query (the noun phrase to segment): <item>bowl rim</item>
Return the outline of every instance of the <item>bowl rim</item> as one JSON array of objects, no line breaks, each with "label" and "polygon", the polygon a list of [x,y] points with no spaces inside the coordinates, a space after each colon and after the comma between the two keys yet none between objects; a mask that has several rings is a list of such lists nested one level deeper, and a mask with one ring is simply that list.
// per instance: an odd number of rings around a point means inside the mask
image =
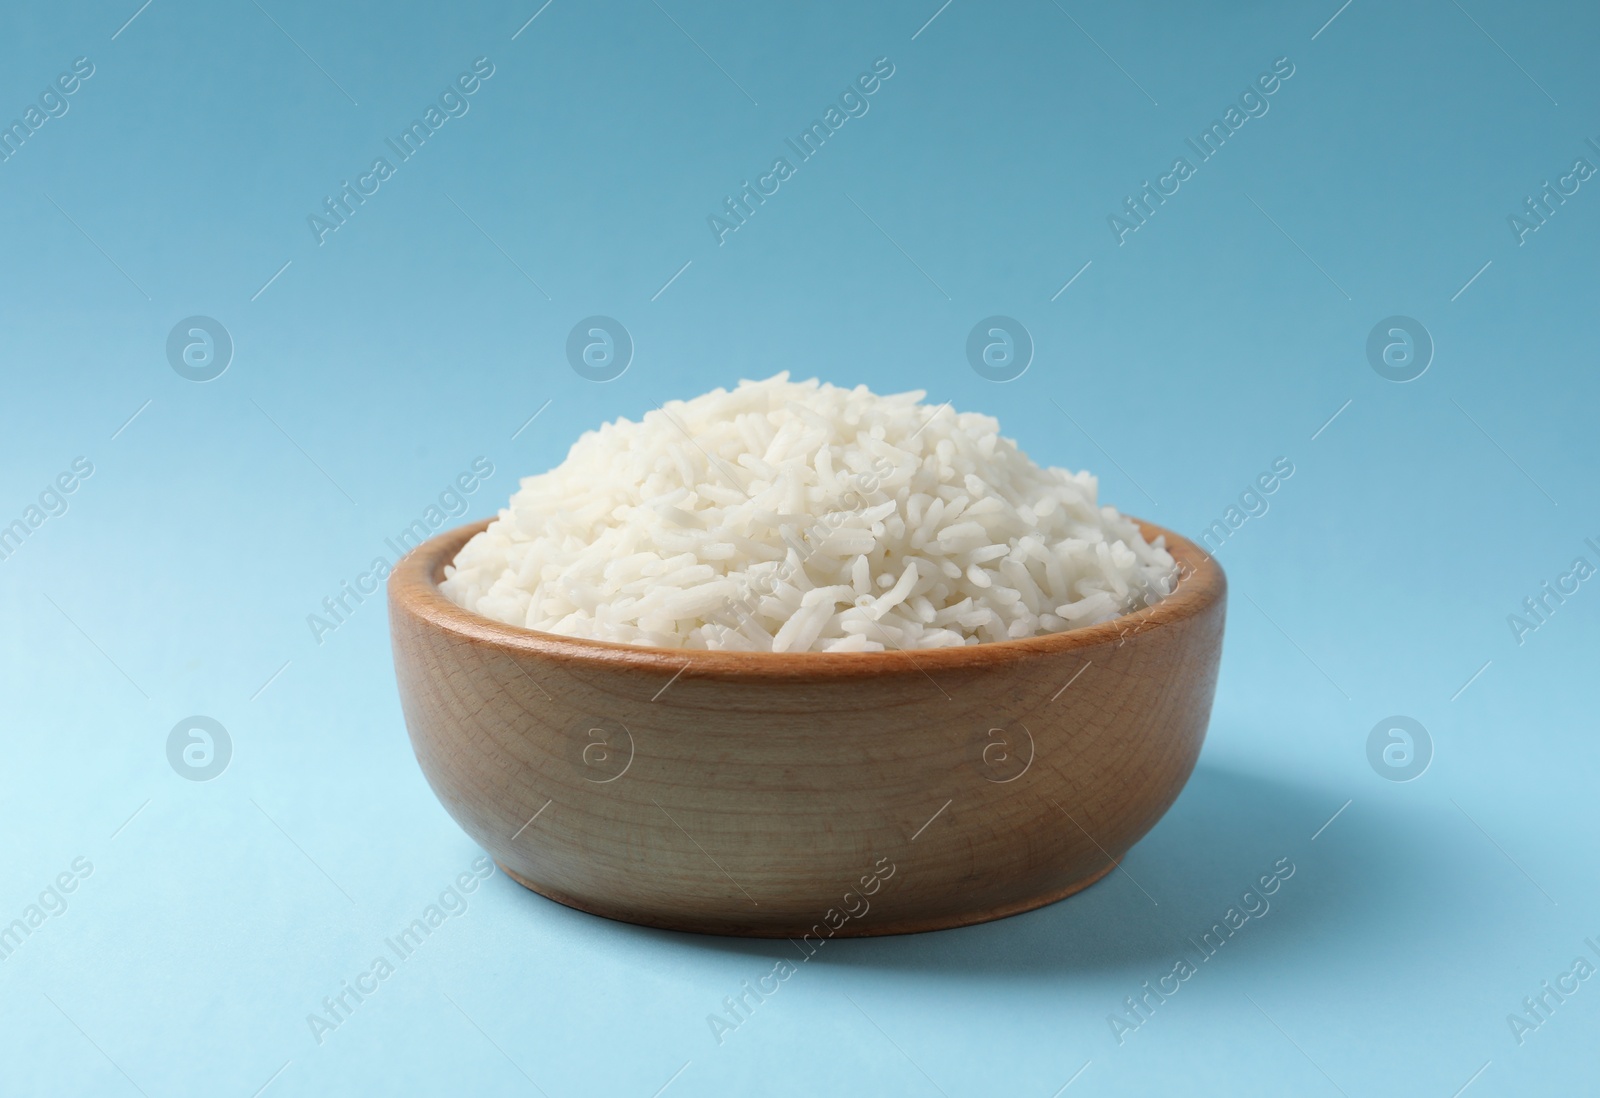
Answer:
[{"label": "bowl rim", "polygon": [[600,667],[627,668],[700,678],[844,678],[990,667],[1027,659],[1092,649],[1131,635],[1137,636],[1199,616],[1226,598],[1226,577],[1215,557],[1184,536],[1128,514],[1149,541],[1161,536],[1179,565],[1179,580],[1174,592],[1156,604],[1101,623],[1033,637],[929,649],[888,649],[882,652],[774,652],[667,648],[571,637],[504,623],[458,606],[438,589],[444,570],[467,541],[501,516],[496,515],[441,532],[407,552],[391,569],[386,586],[392,627],[397,613],[403,612],[463,642],[484,644],[519,653]]}]

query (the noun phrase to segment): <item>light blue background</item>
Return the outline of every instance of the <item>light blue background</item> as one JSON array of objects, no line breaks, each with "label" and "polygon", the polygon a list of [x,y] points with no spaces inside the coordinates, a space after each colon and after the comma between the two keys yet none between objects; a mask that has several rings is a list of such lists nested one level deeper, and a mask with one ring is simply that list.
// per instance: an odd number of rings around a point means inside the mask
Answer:
[{"label": "light blue background", "polygon": [[[9,921],[78,856],[94,865],[69,902],[0,966],[0,1089],[9,1094],[533,1093],[641,1095],[851,1093],[1009,1095],[1164,1093],[1486,1095],[1593,1091],[1600,981],[1588,981],[1519,1047],[1506,1018],[1600,939],[1595,660],[1600,591],[1591,580],[1520,646],[1505,619],[1600,537],[1594,432],[1599,178],[1519,244],[1506,218],[1600,139],[1593,5],[1449,2],[1279,5],[948,4],[768,5],[628,0],[474,5],[199,2],[99,2],[9,11],[0,41],[0,122],[15,116],[80,55],[96,72],[0,169],[0,331],[4,338],[0,519],[8,522],[79,455],[96,471],[0,569],[5,762],[0,767],[0,921]],[[1038,461],[1097,471],[1106,501],[1195,537],[1281,455],[1296,473],[1219,551],[1233,587],[1221,684],[1201,766],[1175,808],[1104,883],[1049,909],[958,932],[831,944],[719,1047],[705,1017],[793,947],[661,933],[577,914],[495,876],[320,1047],[305,1020],[480,853],[437,804],[416,768],[399,714],[380,599],[317,644],[305,620],[480,455],[496,472],[469,502],[477,518],[598,422],[780,369],[993,413]],[[720,247],[705,220],[879,56],[896,67],[870,104]],[[1146,225],[1119,245],[1105,219],[1280,56],[1296,74]],[[1283,856],[1297,867],[1271,906],[1120,1046],[1106,1019]],[[454,118],[320,246],[305,221],[479,55],[496,71]],[[963,352],[972,324],[997,312],[1023,321],[1038,346],[1029,372],[1004,386],[979,379]],[[1406,385],[1381,380],[1365,358],[1368,330],[1392,313],[1417,317],[1438,344],[1428,373]],[[638,351],[622,380],[594,385],[565,362],[568,329],[597,312],[627,324]],[[166,363],[167,332],[194,313],[226,324],[237,352],[217,381],[190,383]],[[165,759],[168,729],[197,712],[226,725],[235,754],[217,780],[184,781]],[[1417,781],[1389,782],[1366,761],[1368,731],[1396,713],[1423,722],[1436,755]]]}]

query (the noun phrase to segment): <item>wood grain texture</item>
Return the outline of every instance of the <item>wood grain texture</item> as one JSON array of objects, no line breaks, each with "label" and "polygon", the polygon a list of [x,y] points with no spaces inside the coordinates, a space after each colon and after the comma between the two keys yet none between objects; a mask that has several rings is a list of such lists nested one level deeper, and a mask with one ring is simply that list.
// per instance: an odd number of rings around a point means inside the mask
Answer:
[{"label": "wood grain texture", "polygon": [[501,624],[462,610],[438,592],[444,566],[487,521],[441,533],[398,563],[388,585],[393,655],[406,724],[421,768],[448,812],[518,882],[562,903],[614,919],[695,932],[803,939],[914,932],[986,921],[1054,902],[1106,875],[1172,804],[1194,767],[1209,719],[1222,644],[1226,582],[1218,564],[1191,541],[1141,522],[1147,537],[1164,535],[1183,572],[1177,590],[1158,605],[1103,624],[1031,639],[914,652],[789,654],[681,651],[572,639]]}]

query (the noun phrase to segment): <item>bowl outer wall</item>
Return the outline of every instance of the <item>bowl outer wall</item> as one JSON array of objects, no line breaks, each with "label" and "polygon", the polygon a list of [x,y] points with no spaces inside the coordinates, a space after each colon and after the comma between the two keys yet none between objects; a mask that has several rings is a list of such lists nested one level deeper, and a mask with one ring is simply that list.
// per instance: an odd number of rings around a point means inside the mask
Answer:
[{"label": "bowl outer wall", "polygon": [[404,716],[422,772],[448,811],[516,880],[563,903],[629,922],[714,933],[797,938],[896,933],[980,922],[1051,902],[1102,876],[1166,812],[1191,773],[1204,738],[1220,659],[1227,585],[1219,565],[1192,542],[1144,522],[1146,537],[1162,535],[1184,571],[1176,592],[1153,607],[1095,626],[1023,640],[911,653],[793,654],[683,651],[578,640],[497,623],[454,606],[437,588],[444,566],[488,520],[441,533],[400,560],[388,580],[391,633]]}]

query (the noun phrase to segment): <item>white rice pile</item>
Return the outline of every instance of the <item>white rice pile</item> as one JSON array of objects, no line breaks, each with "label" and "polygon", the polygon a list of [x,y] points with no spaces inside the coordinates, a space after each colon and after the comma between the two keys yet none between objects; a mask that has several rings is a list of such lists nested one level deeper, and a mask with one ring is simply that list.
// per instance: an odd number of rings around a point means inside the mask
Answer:
[{"label": "white rice pile", "polygon": [[810,381],[792,384],[786,373],[647,412],[640,423],[622,419],[585,433],[551,472],[525,478],[499,517],[460,550],[441,587],[452,602],[495,620],[566,636],[671,648],[775,651],[865,651],[952,646],[1027,637],[1102,622],[1154,602],[1172,591],[1177,567],[1160,539],[1148,544],[1132,521],[1098,502],[1096,477],[1035,465],[989,416],[921,404],[922,391],[887,396]]}]

